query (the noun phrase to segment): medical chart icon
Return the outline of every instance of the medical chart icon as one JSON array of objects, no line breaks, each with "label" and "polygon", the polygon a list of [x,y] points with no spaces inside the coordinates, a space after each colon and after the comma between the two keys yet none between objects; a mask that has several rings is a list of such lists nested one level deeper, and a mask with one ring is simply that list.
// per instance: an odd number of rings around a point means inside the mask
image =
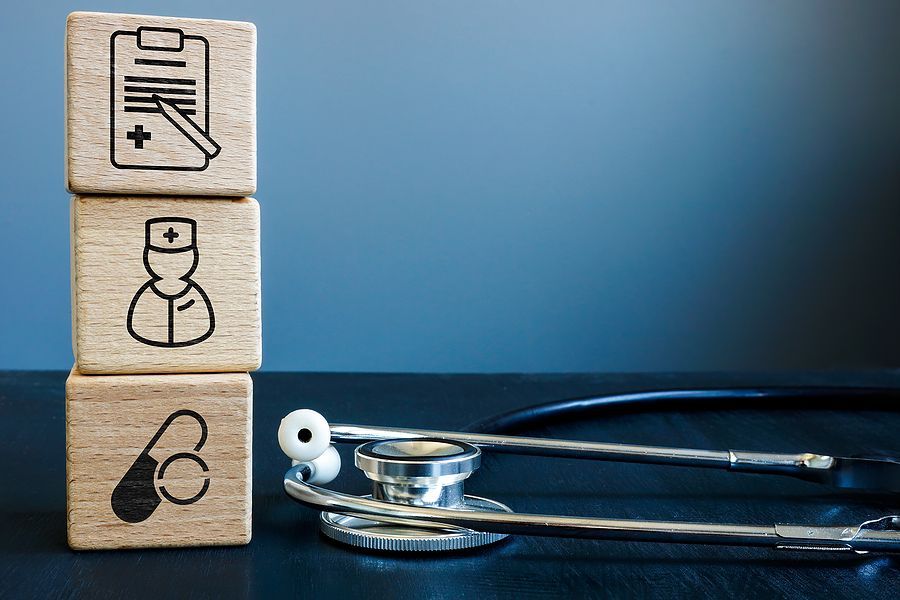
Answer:
[{"label": "medical chart icon", "polygon": [[181,171],[203,171],[222,149],[210,135],[209,78],[209,41],[203,36],[186,34],[179,28],[139,27],[134,31],[115,31],[110,37],[110,159],[113,166],[120,169],[135,169]]},{"label": "medical chart icon", "polygon": [[[120,520],[130,523],[138,523],[148,519],[161,503],[163,498],[177,505],[188,505],[199,501],[207,492],[210,484],[209,469],[205,461],[195,453],[200,451],[205,444],[208,436],[208,428],[205,419],[195,411],[187,409],[180,409],[170,414],[113,490],[110,500],[113,511]],[[180,417],[190,417],[200,425],[200,437],[192,452],[180,452],[170,455],[161,463],[150,453],[172,423]],[[169,491],[163,481],[168,468],[177,460],[190,460],[197,464],[204,474],[202,482],[197,493],[190,497],[184,498],[176,496]],[[154,484],[154,479],[160,482],[158,486]]]},{"label": "medical chart icon", "polygon": [[215,330],[215,316],[210,299],[202,287],[191,279],[199,263],[199,253],[197,245],[197,224],[195,220],[181,217],[159,217],[145,221],[145,240],[143,252],[143,264],[150,278],[136,292],[128,309],[126,326],[130,335],[139,342],[155,347],[176,348],[197,344],[209,338]]}]

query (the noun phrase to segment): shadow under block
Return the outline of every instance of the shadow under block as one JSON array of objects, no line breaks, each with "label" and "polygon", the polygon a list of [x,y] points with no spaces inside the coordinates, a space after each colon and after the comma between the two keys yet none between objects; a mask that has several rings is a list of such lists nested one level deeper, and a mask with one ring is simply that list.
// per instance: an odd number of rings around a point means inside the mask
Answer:
[{"label": "shadow under block", "polygon": [[69,15],[66,28],[66,186],[74,193],[98,193],[245,196],[256,192],[256,30],[253,23],[117,14],[78,12]]},{"label": "shadow under block", "polygon": [[73,370],[66,384],[67,501],[68,544],[74,549],[223,545],[247,544],[251,536],[251,467],[252,381],[247,373],[110,376],[84,376]]},{"label": "shadow under block", "polygon": [[256,370],[261,362],[260,253],[259,204],[251,198],[236,199],[75,196],[72,201],[72,270],[73,344],[77,369],[84,374],[235,372]]}]

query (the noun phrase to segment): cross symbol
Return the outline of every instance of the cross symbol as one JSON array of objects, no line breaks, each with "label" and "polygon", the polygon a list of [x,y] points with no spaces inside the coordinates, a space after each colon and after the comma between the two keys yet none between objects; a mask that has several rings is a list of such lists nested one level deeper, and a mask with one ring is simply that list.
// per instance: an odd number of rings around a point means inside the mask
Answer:
[{"label": "cross symbol", "polygon": [[162,236],[167,239],[170,244],[174,243],[174,239],[179,237],[178,233],[174,231],[173,227],[169,227],[167,232],[163,233]]},{"label": "cross symbol", "polygon": [[150,131],[145,132],[142,125],[135,125],[133,131],[127,131],[127,139],[134,141],[134,147],[137,149],[142,149],[144,140],[152,140]]}]

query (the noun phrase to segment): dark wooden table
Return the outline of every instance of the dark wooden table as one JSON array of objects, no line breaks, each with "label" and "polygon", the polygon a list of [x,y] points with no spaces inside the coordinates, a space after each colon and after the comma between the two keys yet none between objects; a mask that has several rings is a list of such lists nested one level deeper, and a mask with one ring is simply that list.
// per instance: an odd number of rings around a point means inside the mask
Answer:
[{"label": "dark wooden table", "polygon": [[[613,375],[489,376],[328,374],[259,374],[255,376],[253,541],[248,547],[75,553],[65,543],[65,457],[64,372],[0,372],[0,597],[235,597],[386,598],[576,596],[897,598],[900,588],[900,561],[885,557],[782,552],[766,549],[586,541],[545,538],[515,538],[489,548],[444,556],[397,556],[359,552],[328,541],[317,532],[316,513],[287,499],[280,486],[287,463],[274,436],[281,416],[298,407],[312,407],[333,421],[451,429],[497,411],[542,401],[612,391],[673,387],[772,384],[862,384],[900,387],[900,373],[757,375]],[[467,491],[498,499],[520,511],[653,519],[706,520],[763,524],[779,522],[853,523],[900,511],[896,497],[851,496],[794,479],[693,469],[490,455],[468,484]],[[613,414],[580,423],[563,423],[533,430],[529,434],[648,444],[684,445],[698,448],[900,454],[900,413],[875,409],[740,409],[724,406],[719,409]],[[346,469],[333,487],[363,493],[368,487],[343,448]]]}]

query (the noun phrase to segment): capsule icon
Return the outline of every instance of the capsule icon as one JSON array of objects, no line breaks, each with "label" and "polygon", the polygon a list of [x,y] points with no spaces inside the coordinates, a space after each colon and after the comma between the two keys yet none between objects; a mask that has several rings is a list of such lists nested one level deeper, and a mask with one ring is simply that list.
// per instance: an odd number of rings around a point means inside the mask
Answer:
[{"label": "capsule icon", "polygon": [[[197,453],[205,446],[208,435],[208,428],[205,419],[197,412],[187,409],[180,409],[169,415],[114,489],[111,496],[111,504],[113,511],[120,520],[130,523],[140,523],[150,517],[164,499],[177,505],[189,505],[198,501],[207,493],[210,482],[208,465]],[[169,427],[177,418],[192,418],[200,425],[200,437],[191,452],[178,452],[171,455],[161,462],[151,455],[151,451]],[[190,497],[180,497],[171,493],[162,482],[169,467],[178,460],[188,460],[197,464],[206,475],[198,492]]]}]

